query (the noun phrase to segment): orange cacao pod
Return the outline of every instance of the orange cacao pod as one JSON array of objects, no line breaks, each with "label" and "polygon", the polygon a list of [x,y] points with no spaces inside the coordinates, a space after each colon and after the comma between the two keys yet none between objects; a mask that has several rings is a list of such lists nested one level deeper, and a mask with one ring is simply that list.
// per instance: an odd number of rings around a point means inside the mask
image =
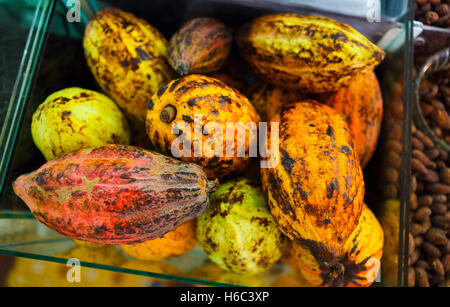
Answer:
[{"label": "orange cacao pod", "polygon": [[279,162],[274,168],[261,168],[262,185],[267,194],[271,211],[282,230],[290,239],[294,239],[319,248],[331,254],[338,256],[342,255],[344,244],[357,225],[362,210],[364,193],[364,182],[358,157],[354,149],[351,136],[344,120],[336,111],[329,107],[311,100],[298,103],[293,103],[283,106],[281,113],[272,118],[272,122],[279,122]]},{"label": "orange cacao pod", "polygon": [[207,193],[215,188],[215,183],[207,181],[205,172],[198,166],[135,147],[118,145],[109,145],[102,147],[77,151],[48,162],[39,169],[29,174],[19,177],[14,183],[14,191],[27,205],[38,220],[50,228],[69,238],[97,243],[112,244],[128,244],[142,242],[160,237],[188,220],[196,217],[204,212],[208,205]]},{"label": "orange cacao pod", "polygon": [[342,115],[348,124],[354,142],[355,148],[359,156],[361,165],[364,169],[375,151],[381,126],[383,114],[383,102],[380,87],[375,73],[372,71],[353,80],[348,87],[342,88],[336,92],[327,96],[323,97],[322,102],[332,107]]}]

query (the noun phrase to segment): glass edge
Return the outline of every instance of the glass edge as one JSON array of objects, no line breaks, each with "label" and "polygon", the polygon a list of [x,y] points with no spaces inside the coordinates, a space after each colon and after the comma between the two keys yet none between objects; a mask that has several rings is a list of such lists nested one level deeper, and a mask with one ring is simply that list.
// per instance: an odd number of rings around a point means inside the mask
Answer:
[{"label": "glass edge", "polygon": [[[122,273],[142,276],[187,284],[191,284],[215,287],[245,287],[242,286],[211,281],[186,277],[183,276],[171,275],[138,270],[126,268],[83,261],[80,261],[80,266],[94,269],[98,269]],[[66,264],[70,258],[66,258],[50,256],[10,250],[0,246],[0,255],[3,255],[30,259],[57,263]],[[28,244],[48,243],[49,241],[62,240],[60,239],[53,240],[31,242]]]},{"label": "glass edge", "polygon": [[413,49],[413,29],[414,11],[412,1],[409,1],[409,8],[405,23],[405,35],[404,62],[403,66],[404,74],[404,84],[403,103],[404,105],[402,117],[402,166],[401,164],[402,173],[400,185],[400,192],[399,236],[398,266],[397,287],[408,287],[408,272],[409,258],[408,254],[409,246],[409,215],[411,187],[411,145],[412,123],[412,98],[413,85],[412,81],[414,52]]},{"label": "glass edge", "polygon": [[4,148],[0,158],[0,193],[3,192],[5,178],[10,162],[17,138],[17,134],[28,98],[35,72],[40,59],[41,52],[46,35],[48,26],[50,22],[55,5],[55,0],[40,0],[36,6],[36,10],[33,22],[31,25],[18,73],[14,85],[9,104],[8,109],[0,135],[0,148]]}]

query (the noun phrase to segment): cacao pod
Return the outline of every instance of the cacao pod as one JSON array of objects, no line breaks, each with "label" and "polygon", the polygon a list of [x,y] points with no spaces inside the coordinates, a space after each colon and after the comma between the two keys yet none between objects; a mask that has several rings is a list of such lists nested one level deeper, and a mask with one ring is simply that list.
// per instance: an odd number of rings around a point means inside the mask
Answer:
[{"label": "cacao pod", "polygon": [[323,250],[318,246],[310,245],[299,242],[293,243],[291,253],[294,260],[289,263],[297,270],[314,286],[346,286],[353,287],[370,286],[376,278],[380,268],[380,262],[383,251],[383,244],[384,236],[382,227],[374,215],[368,207],[364,205],[359,221],[355,229],[344,245],[344,253],[342,257],[337,258]]},{"label": "cacao pod", "polygon": [[[237,91],[229,87],[222,82],[213,78],[194,74],[175,80],[164,86],[153,97],[148,106],[146,130],[150,140],[156,149],[166,154],[171,154],[185,161],[197,163],[203,167],[209,178],[222,178],[239,172],[245,169],[250,163],[249,153],[251,144],[255,144],[257,140],[257,133],[251,133],[242,127],[250,127],[254,124],[255,131],[259,122],[259,116],[247,98]],[[227,123],[233,124],[237,127],[231,134],[226,134]],[[245,132],[244,138],[235,137],[236,130]],[[233,145],[231,153],[226,152],[228,143]]]},{"label": "cacao pod", "polygon": [[342,88],[333,94],[327,95],[319,101],[328,105],[340,113],[344,118],[347,123],[354,141],[355,149],[359,156],[362,169],[366,166],[375,151],[380,131],[383,115],[383,102],[380,87],[375,73],[373,71],[366,74],[359,76],[352,81],[348,87]]},{"label": "cacao pod", "polygon": [[345,242],[356,227],[363,206],[364,186],[362,172],[347,125],[341,116],[331,108],[311,100],[295,103],[284,105],[281,112],[273,118],[271,122],[279,122],[279,156],[278,163],[272,168],[261,168],[261,178],[263,187],[268,196],[271,211],[285,235],[291,239],[295,239],[324,249],[337,257],[341,256]]},{"label": "cacao pod", "polygon": [[51,94],[37,109],[33,115],[31,126],[31,131],[34,142],[47,160],[51,160],[68,152],[76,151],[81,149],[95,147],[110,144],[119,144],[128,145],[130,141],[130,131],[127,121],[115,103],[110,99],[104,95],[97,92],[78,88],[68,88]]},{"label": "cacao pod", "polygon": [[119,106],[127,117],[138,127],[143,127],[145,123],[146,107],[153,94],[164,84],[171,80],[175,75],[167,62],[167,54],[168,42],[160,32],[145,21],[136,17],[132,14],[115,8],[105,8],[98,12],[85,28],[83,43],[87,63],[96,80],[106,94],[112,98]]},{"label": "cacao pod", "polygon": [[217,191],[211,194],[211,204],[207,211],[198,218],[197,227],[198,240],[211,261],[219,265],[222,269],[241,274],[245,273],[254,274],[268,270],[281,256],[281,247],[284,239],[275,220],[272,216],[260,188],[252,185],[247,179],[238,179],[227,182],[219,187]]},{"label": "cacao pod", "polygon": [[196,217],[205,211],[208,205],[207,193],[215,189],[215,183],[208,181],[202,169],[196,165],[183,162],[135,147],[118,145],[108,145],[102,147],[77,151],[48,162],[39,169],[29,174],[19,177],[14,183],[14,191],[27,205],[38,220],[53,230],[72,239],[107,244],[129,244],[143,242],[160,237],[188,220]]},{"label": "cacao pod", "polygon": [[196,224],[194,218],[182,224],[175,229],[167,233],[161,237],[141,243],[126,245],[121,245],[121,248],[129,255],[139,260],[145,261],[152,260],[161,260],[181,255],[186,253],[196,246],[197,242],[195,231]]},{"label": "cacao pod", "polygon": [[168,56],[169,63],[176,72],[181,75],[185,75],[195,73],[203,74],[217,71],[222,67],[226,60],[230,51],[232,39],[231,30],[226,27],[222,22],[214,18],[209,18],[203,17],[193,19],[184,24],[172,37],[169,43]]},{"label": "cacao pod", "polygon": [[298,102],[304,100],[304,95],[298,90],[287,89],[267,83],[258,82],[252,86],[252,88],[248,91],[250,92],[248,96],[253,105],[258,112],[260,116],[262,121],[270,121],[276,114],[280,112],[283,105],[292,102]]},{"label": "cacao pod", "polygon": [[245,58],[256,75],[264,81],[285,87],[296,88],[306,92],[317,93],[332,92],[348,84],[356,74],[369,72],[384,59],[384,52],[362,35],[350,26],[326,17],[308,16],[303,16],[295,14],[274,14],[259,17],[248,23],[239,29],[236,39],[241,55]]}]

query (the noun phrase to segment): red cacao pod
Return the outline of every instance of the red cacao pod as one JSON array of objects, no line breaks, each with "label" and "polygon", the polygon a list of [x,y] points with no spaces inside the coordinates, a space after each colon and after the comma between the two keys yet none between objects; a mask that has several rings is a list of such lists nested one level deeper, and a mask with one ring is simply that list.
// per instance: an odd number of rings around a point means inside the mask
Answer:
[{"label": "red cacao pod", "polygon": [[14,183],[14,192],[24,200],[36,218],[48,227],[69,238],[97,243],[112,244],[129,244],[142,242],[160,237],[185,222],[202,214],[208,206],[208,198],[207,193],[215,189],[215,183],[207,180],[205,173],[198,165],[184,162],[136,147],[117,145],[110,145],[101,147],[74,152],[48,162],[39,169],[29,174],[19,177]]}]

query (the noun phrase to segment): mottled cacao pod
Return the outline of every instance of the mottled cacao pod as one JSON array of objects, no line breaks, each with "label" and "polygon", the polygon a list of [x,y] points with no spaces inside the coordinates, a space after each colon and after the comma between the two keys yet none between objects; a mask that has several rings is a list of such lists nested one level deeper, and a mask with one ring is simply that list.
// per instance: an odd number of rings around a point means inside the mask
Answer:
[{"label": "mottled cacao pod", "polygon": [[118,145],[110,145],[102,147],[83,150],[65,155],[57,159],[48,162],[39,169],[29,174],[19,177],[14,183],[14,191],[27,205],[38,220],[53,230],[69,238],[97,243],[112,244],[128,244],[142,242],[160,237],[185,222],[203,213],[208,205],[208,192],[214,190],[216,183],[208,181],[202,169],[198,166],[135,147]]},{"label": "mottled cacao pod", "polygon": [[183,25],[182,28],[173,35],[169,43],[168,55],[169,63],[176,72],[181,75],[185,75],[195,73],[207,73],[214,72],[220,69],[225,62],[230,51],[232,39],[231,30],[218,20],[213,18],[195,18]]},{"label": "mottled cacao pod", "polygon": [[341,115],[331,108],[311,100],[295,103],[284,105],[281,112],[273,118],[271,122],[279,122],[279,155],[279,162],[274,168],[261,168],[262,186],[267,193],[271,211],[284,234],[290,238],[318,248],[338,257],[342,256],[344,244],[357,225],[363,207],[364,185],[362,172],[347,125]]}]

